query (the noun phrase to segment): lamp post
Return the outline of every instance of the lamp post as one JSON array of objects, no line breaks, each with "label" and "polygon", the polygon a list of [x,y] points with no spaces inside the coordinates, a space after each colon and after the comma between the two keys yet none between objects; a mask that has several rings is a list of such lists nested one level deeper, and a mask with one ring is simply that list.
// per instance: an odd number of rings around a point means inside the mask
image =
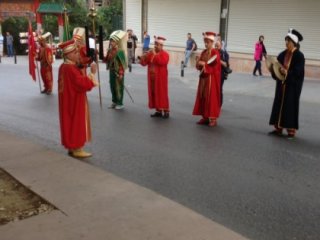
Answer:
[{"label": "lamp post", "polygon": [[97,71],[99,86],[99,94],[100,106],[102,109],[102,103],[101,90],[100,77],[99,66],[97,50],[96,41],[95,25],[95,21],[97,14],[96,9],[95,9],[93,1],[91,1],[91,8],[90,6],[88,15],[91,19],[92,21],[92,27],[93,27],[92,31],[94,38],[95,52],[95,56],[97,67]]}]

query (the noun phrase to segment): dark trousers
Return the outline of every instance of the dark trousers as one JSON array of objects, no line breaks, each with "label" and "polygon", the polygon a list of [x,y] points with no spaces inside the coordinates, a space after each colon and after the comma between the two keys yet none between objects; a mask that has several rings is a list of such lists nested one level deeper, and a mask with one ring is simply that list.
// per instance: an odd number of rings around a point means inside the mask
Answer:
[{"label": "dark trousers", "polygon": [[261,60],[257,60],[259,61],[256,61],[256,63],[255,67],[253,71],[253,74],[256,75],[256,71],[258,70],[259,71],[259,75],[262,75],[261,66]]},{"label": "dark trousers", "polygon": [[94,48],[90,48],[89,50],[89,54],[92,61],[96,61],[96,53]]},{"label": "dark trousers", "polygon": [[7,53],[8,57],[13,57],[14,56],[13,45],[12,44],[8,44],[7,47]]}]

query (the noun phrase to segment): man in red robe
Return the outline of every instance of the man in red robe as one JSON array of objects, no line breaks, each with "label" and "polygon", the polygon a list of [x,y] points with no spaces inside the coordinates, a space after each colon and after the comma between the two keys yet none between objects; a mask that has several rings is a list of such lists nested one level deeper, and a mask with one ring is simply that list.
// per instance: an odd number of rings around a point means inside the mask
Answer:
[{"label": "man in red robe", "polygon": [[74,40],[70,40],[59,45],[63,52],[65,60],[61,65],[59,69],[58,87],[59,99],[59,112],[60,118],[61,140],[62,145],[67,149],[72,157],[81,158],[89,157],[93,154],[86,152],[82,149],[85,143],[90,140],[89,110],[86,92],[91,90],[93,87],[98,85],[98,82],[93,78],[96,71],[96,66],[92,64],[90,78],[82,73],[81,70],[77,65],[80,59],[78,49],[75,44]]},{"label": "man in red robe", "polygon": [[78,49],[80,56],[79,62],[78,63],[78,67],[83,71],[81,72],[85,75],[87,75],[87,66],[91,64],[92,62],[92,58],[87,56],[87,48],[85,42],[85,28],[80,27],[76,27],[73,31],[73,38]]},{"label": "man in red robe", "polygon": [[52,93],[53,81],[52,65],[53,61],[53,55],[51,47],[47,44],[46,38],[52,34],[48,33],[39,36],[38,39],[40,46],[39,52],[37,58],[38,61],[40,61],[40,67],[41,77],[43,81],[44,85],[44,89],[41,93],[49,95]]},{"label": "man in red robe", "polygon": [[213,127],[217,125],[217,118],[219,117],[221,108],[221,90],[220,86],[221,68],[220,55],[218,51],[214,48],[215,33],[211,32],[203,33],[205,46],[206,49],[201,52],[200,58],[197,59],[196,66],[197,69],[200,70],[200,74],[197,95],[195,104],[193,112],[193,115],[201,115],[202,119],[196,123],[203,125],[207,125]]},{"label": "man in red robe", "polygon": [[156,109],[155,113],[150,116],[155,117],[169,118],[169,109],[168,86],[168,71],[167,67],[169,60],[169,54],[163,50],[163,44],[166,39],[160,36],[155,38],[155,44],[154,49],[148,52],[142,56],[138,57],[142,66],[148,66],[148,85],[149,107],[151,109]]}]

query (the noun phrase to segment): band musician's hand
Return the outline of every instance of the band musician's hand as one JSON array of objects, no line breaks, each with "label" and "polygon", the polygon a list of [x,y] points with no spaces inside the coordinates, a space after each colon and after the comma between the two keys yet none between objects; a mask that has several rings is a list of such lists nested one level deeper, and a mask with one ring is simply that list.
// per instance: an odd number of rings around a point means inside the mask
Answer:
[{"label": "band musician's hand", "polygon": [[281,67],[280,70],[280,72],[284,75],[288,74],[287,73],[287,70],[286,69]]},{"label": "band musician's hand", "polygon": [[206,62],[202,61],[198,61],[198,65],[203,66],[205,66]]},{"label": "band musician's hand", "polygon": [[97,70],[97,64],[94,62],[92,62],[90,66],[91,72],[92,74],[96,74]]},{"label": "band musician's hand", "polygon": [[92,80],[93,83],[95,87],[99,86],[99,82],[96,80]]}]

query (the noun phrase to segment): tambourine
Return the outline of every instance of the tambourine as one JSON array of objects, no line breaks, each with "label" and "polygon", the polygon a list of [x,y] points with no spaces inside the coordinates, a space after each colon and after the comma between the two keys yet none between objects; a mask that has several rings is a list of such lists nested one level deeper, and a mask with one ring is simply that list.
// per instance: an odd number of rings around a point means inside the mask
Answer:
[{"label": "tambourine", "polygon": [[276,77],[276,80],[283,81],[284,81],[286,77],[280,70],[282,68],[283,68],[282,64],[279,63],[276,59],[276,58],[269,56],[266,60],[267,69],[269,70],[272,75]]}]

